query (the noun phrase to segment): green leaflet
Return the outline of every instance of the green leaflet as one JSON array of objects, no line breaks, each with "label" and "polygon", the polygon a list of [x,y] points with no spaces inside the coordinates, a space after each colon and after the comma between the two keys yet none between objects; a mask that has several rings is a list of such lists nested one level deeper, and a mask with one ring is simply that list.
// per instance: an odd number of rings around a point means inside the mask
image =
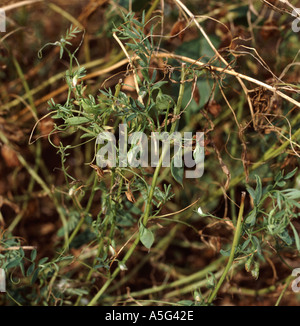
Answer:
[{"label": "green leaflet", "polygon": [[83,124],[91,121],[90,120],[90,119],[86,117],[70,117],[65,120],[65,123],[69,125],[78,125]]},{"label": "green leaflet", "polygon": [[171,162],[171,172],[174,179],[183,187],[183,183],[184,169],[183,164],[182,167],[175,167],[174,164],[174,157]]},{"label": "green leaflet", "polygon": [[140,240],[144,246],[149,250],[154,242],[154,236],[152,232],[148,229],[141,223],[139,228]]}]

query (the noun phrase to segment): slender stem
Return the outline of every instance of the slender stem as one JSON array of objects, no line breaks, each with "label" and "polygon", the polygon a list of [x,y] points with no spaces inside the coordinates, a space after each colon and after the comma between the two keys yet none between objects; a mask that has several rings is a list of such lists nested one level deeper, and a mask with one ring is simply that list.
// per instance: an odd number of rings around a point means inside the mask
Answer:
[{"label": "slender stem", "polygon": [[94,181],[91,193],[89,199],[89,200],[81,218],[69,238],[67,243],[65,245],[65,249],[67,249],[77,234],[80,230],[85,220],[85,216],[90,210],[95,194],[96,190],[95,189],[96,186],[98,181],[97,175],[94,171]]},{"label": "slender stem", "polygon": [[[102,287],[92,299],[89,303],[88,306],[94,306],[97,302],[98,300],[101,296],[120,272],[120,267],[118,266],[113,273],[110,278],[111,279],[108,279]],[[123,264],[127,263],[126,262],[130,257],[134,251],[140,240],[139,234],[127,253],[126,254],[122,261]]]},{"label": "slender stem", "polygon": [[69,13],[60,7],[54,4],[55,3],[46,2],[49,8],[56,12],[68,20],[74,25],[78,27],[83,30],[85,29],[83,25],[75,18]]},{"label": "slender stem", "polygon": [[[180,297],[187,293],[191,293],[203,287],[207,286],[207,278],[205,277],[206,278],[199,279],[194,282],[194,283],[183,286],[185,287],[175,289],[175,290],[168,292],[165,296],[166,300],[168,297],[168,299],[174,297]],[[221,276],[222,272],[222,270],[216,270],[215,277],[217,277]],[[207,272],[205,276],[207,276],[208,273]]]},{"label": "slender stem", "polygon": [[85,209],[85,213],[88,213],[89,212],[93,202],[94,197],[96,192],[96,188],[98,181],[98,177],[95,171],[94,173],[94,181],[91,192],[87,205]]},{"label": "slender stem", "polygon": [[147,22],[150,18],[153,12],[156,8],[157,7],[160,0],[155,0],[152,5],[148,11],[145,16],[145,22]]},{"label": "slender stem", "polygon": [[[231,188],[230,191],[230,195],[231,199],[230,203],[231,209],[231,213],[233,224],[236,225],[237,219],[236,209],[236,205],[234,201],[235,199],[235,193],[234,188]],[[237,145],[238,133],[234,133],[233,136],[232,143],[232,147],[231,154],[234,158],[235,157],[237,150]],[[236,118],[238,123],[241,120],[243,111],[243,96],[238,104],[238,107],[237,116]]]},{"label": "slender stem", "polygon": [[[12,232],[21,220],[23,216],[27,209],[30,197],[35,185],[35,180],[31,175],[31,177],[27,190],[28,195],[29,195],[25,201],[23,203],[21,212],[17,215],[7,229],[8,233]],[[42,147],[40,141],[37,141],[35,155],[35,163],[34,170],[37,174],[41,161]]]},{"label": "slender stem", "polygon": [[[137,297],[151,294],[160,292],[167,289],[173,288],[177,288],[185,285],[191,283],[190,286],[193,287],[193,282],[197,281],[197,285],[201,279],[205,279],[201,281],[203,281],[203,285],[205,285],[206,281],[206,275],[211,272],[214,272],[224,260],[223,256],[218,259],[207,266],[203,269],[195,273],[181,279],[179,279],[170,283],[157,286],[153,288],[144,289],[139,291],[134,292],[130,292],[132,297]],[[124,299],[127,297],[127,293],[118,298],[120,299]],[[169,293],[165,296],[167,297],[171,297]]]},{"label": "slender stem", "polygon": [[132,70],[135,87],[138,97],[139,102],[143,104],[143,99],[140,94],[140,91],[138,83],[136,70],[134,66],[130,56],[127,51],[125,47],[118,37],[114,31],[113,36],[120,46],[122,50],[126,56],[129,62],[130,66]]},{"label": "slender stem", "polygon": [[183,86],[185,85],[184,83],[186,71],[186,64],[184,63],[182,63],[181,74],[180,86],[177,103],[175,108],[174,111],[174,117],[176,120],[176,122],[172,124],[170,131],[170,133],[172,133],[176,131],[178,124],[177,116],[179,115],[181,109],[184,92],[185,87]]},{"label": "slender stem", "polygon": [[[97,254],[95,258],[94,257],[93,267],[90,271],[87,277],[87,281],[89,281],[91,277],[94,270],[94,266],[95,266],[97,262],[97,258],[101,256],[103,251],[104,251],[104,242],[109,223],[111,224],[110,233],[114,231],[114,227],[115,227],[114,223],[115,217],[115,212],[112,214],[107,214],[103,222],[103,228],[101,234],[99,238],[99,245]],[[115,170],[113,169],[112,171],[110,188],[112,189],[115,181]],[[113,202],[112,198],[112,194],[110,194],[109,203],[109,211],[113,210],[112,209]],[[109,244],[107,246],[109,250]]]},{"label": "slender stem", "polygon": [[[121,88],[122,83],[122,79],[120,79],[117,85],[116,85],[114,97],[116,98],[114,99],[117,99],[119,95]],[[103,122],[103,126],[106,126],[109,120],[110,116],[109,114],[108,116],[106,116]],[[115,109],[115,105],[113,103],[112,108],[113,109]]]},{"label": "slender stem", "polygon": [[253,289],[238,287],[230,287],[232,288],[228,289],[228,293],[233,294],[237,294],[251,296],[261,296],[266,295],[270,293],[275,291],[278,287],[280,285],[283,283],[287,282],[289,286],[290,280],[290,276],[289,276],[283,280],[280,281],[267,287],[259,289]]},{"label": "slender stem", "polygon": [[[110,223],[110,232],[109,232],[107,244],[106,249],[106,254],[108,254],[109,250],[109,246],[110,246],[115,232],[116,224],[116,220],[117,210],[116,205],[117,205],[114,201],[112,197],[114,195],[111,192],[109,202],[110,200],[110,207],[109,209],[111,213],[110,212],[110,217],[108,222]],[[113,189],[115,182],[115,169],[112,169],[110,190],[111,189]],[[104,238],[104,237],[105,236],[101,237]],[[103,251],[99,252],[102,253],[102,252]]]},{"label": "slender stem", "polygon": [[158,164],[156,168],[154,173],[150,190],[148,197],[144,215],[143,220],[143,224],[145,227],[147,223],[149,218],[152,201],[152,200],[157,182],[158,177],[160,170],[162,166],[163,158],[165,153],[162,153]]},{"label": "slender stem", "polygon": [[287,277],[285,281],[286,283],[282,291],[275,304],[275,306],[279,306],[281,300],[289,285],[293,277],[292,275],[291,275]]},{"label": "slender stem", "polygon": [[232,265],[234,258],[235,252],[239,242],[241,230],[242,222],[244,207],[244,203],[246,195],[246,192],[242,192],[241,203],[238,218],[235,232],[232,246],[229,258],[226,266],[214,290],[211,294],[208,299],[208,303],[211,304],[215,298],[222,284]]},{"label": "slender stem", "polygon": [[31,107],[31,111],[36,121],[38,120],[37,115],[37,111],[35,106],[33,97],[29,86],[26,80],[20,65],[17,60],[15,56],[12,56],[12,59],[18,74],[22,82]]},{"label": "slender stem", "polygon": [[22,306],[22,304],[17,301],[17,300],[13,298],[13,295],[12,297],[8,291],[6,291],[7,296],[14,302],[19,306]]}]

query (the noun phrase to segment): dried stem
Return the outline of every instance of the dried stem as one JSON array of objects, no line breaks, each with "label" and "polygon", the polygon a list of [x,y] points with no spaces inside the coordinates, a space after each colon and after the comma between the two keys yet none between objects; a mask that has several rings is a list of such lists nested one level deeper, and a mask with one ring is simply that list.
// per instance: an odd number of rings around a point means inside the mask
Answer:
[{"label": "dried stem", "polygon": [[138,94],[138,99],[143,105],[143,100],[141,96],[140,95],[139,87],[136,74],[136,71],[130,56],[127,51],[126,49],[120,40],[117,36],[116,33],[113,33],[113,36],[120,46],[122,50],[126,56],[129,62],[130,66],[130,67],[132,70],[134,81],[135,86],[137,94]]},{"label": "dried stem", "polygon": [[244,209],[244,203],[246,195],[246,193],[242,191],[241,203],[238,218],[235,232],[231,250],[229,258],[226,266],[219,281],[216,286],[214,290],[211,294],[208,299],[208,303],[211,304],[215,298],[229,271],[233,263],[235,252],[239,242],[241,231],[242,225],[242,221]]}]

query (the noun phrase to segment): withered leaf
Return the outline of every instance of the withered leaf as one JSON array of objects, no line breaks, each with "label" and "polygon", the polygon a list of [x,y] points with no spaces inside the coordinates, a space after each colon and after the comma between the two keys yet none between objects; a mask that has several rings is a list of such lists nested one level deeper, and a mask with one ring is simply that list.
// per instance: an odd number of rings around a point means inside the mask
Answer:
[{"label": "withered leaf", "polygon": [[226,176],[227,178],[226,182],[224,186],[225,190],[227,190],[228,189],[231,178],[231,174],[227,166],[224,162],[219,151],[212,141],[212,144],[214,148],[216,154],[220,165],[223,172]]},{"label": "withered leaf", "polygon": [[198,106],[200,102],[200,93],[198,88],[196,84],[193,91],[193,98],[197,104]]},{"label": "withered leaf", "polygon": [[221,110],[221,105],[219,104],[214,100],[212,100],[208,105],[208,111],[215,117],[216,117],[220,114]]},{"label": "withered leaf", "polygon": [[184,37],[185,33],[185,31],[186,23],[184,19],[181,19],[177,21],[173,26],[170,33],[171,37],[177,37],[182,41]]},{"label": "withered leaf", "polygon": [[104,177],[104,173],[102,169],[98,166],[93,164],[90,164],[90,165],[96,172],[99,178],[103,178]]},{"label": "withered leaf", "polygon": [[125,193],[126,196],[129,201],[133,203],[136,201],[128,185],[127,191]]}]

